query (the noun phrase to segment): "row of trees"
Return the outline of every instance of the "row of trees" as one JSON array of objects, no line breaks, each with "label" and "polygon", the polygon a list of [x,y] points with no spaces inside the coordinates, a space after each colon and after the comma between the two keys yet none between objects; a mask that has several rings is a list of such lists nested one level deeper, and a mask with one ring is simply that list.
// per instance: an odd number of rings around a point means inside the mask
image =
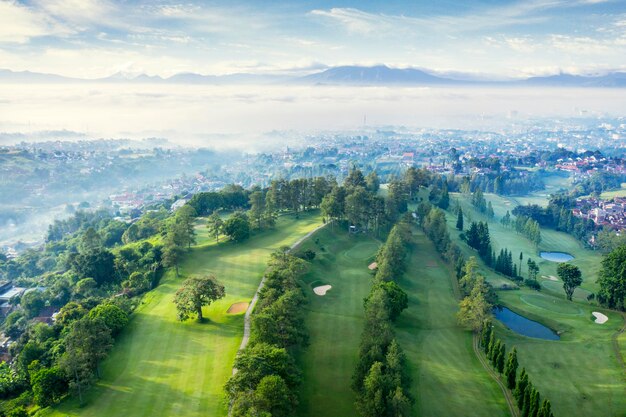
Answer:
[{"label": "row of trees", "polygon": [[495,172],[477,174],[473,174],[469,176],[451,176],[447,178],[452,191],[457,191],[465,194],[469,194],[478,189],[500,195],[523,195],[536,190],[544,189],[545,185],[542,177],[542,173],[538,172],[530,172],[522,170],[509,169],[509,171],[503,172],[499,171],[499,161],[492,164],[478,164],[474,166],[495,169]]},{"label": "row of trees", "polygon": [[521,417],[553,417],[550,400],[546,399],[541,400],[541,396],[530,380],[524,367],[519,374],[517,372],[519,365],[517,357],[517,352],[515,348],[506,356],[506,349],[505,345],[501,340],[496,338],[491,321],[485,320],[482,325],[479,336],[480,344],[486,356],[490,361],[494,369],[503,376],[508,389],[512,391],[518,407],[521,413]]},{"label": "row of trees", "polygon": [[541,242],[541,229],[539,223],[535,220],[531,218],[521,215],[517,215],[513,224],[516,232],[523,235],[528,238],[537,248]]},{"label": "row of trees", "polygon": [[537,205],[531,204],[523,206],[518,206],[511,212],[518,217],[530,218],[534,220],[541,226],[548,227],[571,234],[585,244],[588,244],[590,236],[598,231],[599,227],[590,219],[586,219],[573,216],[572,210],[576,205],[576,199],[572,196],[565,194],[552,194],[547,207],[542,207]]},{"label": "row of trees", "polygon": [[323,197],[320,206],[324,217],[332,222],[346,220],[351,224],[365,230],[372,230],[377,233],[386,230],[402,213],[406,212],[409,193],[406,183],[395,178],[389,183],[387,197],[386,199],[378,195],[378,181],[375,171],[364,177],[360,170],[353,168],[344,182],[343,186],[334,185],[328,194]]},{"label": "row of trees", "polygon": [[298,281],[299,276],[306,271],[306,262],[290,254],[287,246],[272,254],[266,274],[265,285],[259,295],[259,300],[252,319],[250,344],[236,357],[234,366],[236,371],[226,384],[225,389],[231,405],[231,413],[232,417],[257,416],[289,417],[294,415],[297,404],[297,391],[301,381],[301,373],[294,358],[294,352],[308,344],[308,336],[304,322],[304,305],[306,300]]},{"label": "row of trees", "polygon": [[395,337],[393,323],[408,306],[408,296],[396,282],[401,277],[406,267],[406,255],[410,239],[409,225],[405,222],[400,222],[393,227],[385,243],[377,255],[378,267],[370,293],[364,302],[365,314],[365,325],[359,350],[359,357],[353,378],[352,386],[357,395],[356,403],[359,414],[364,417],[398,417],[410,415],[413,399],[409,396],[410,379],[406,369],[405,356]]}]

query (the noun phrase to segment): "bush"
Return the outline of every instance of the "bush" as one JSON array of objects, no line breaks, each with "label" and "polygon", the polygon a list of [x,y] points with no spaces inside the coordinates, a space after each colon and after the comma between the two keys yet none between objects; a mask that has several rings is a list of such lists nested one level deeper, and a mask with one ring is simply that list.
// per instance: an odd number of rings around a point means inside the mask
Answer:
[{"label": "bush", "polygon": [[526,279],[524,282],[526,286],[537,291],[539,291],[541,290],[541,286],[537,280]]}]

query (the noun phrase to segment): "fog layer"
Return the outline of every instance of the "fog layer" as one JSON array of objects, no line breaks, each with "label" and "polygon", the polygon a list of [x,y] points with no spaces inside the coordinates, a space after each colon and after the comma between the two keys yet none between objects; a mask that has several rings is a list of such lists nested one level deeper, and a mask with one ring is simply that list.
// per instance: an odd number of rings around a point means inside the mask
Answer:
[{"label": "fog layer", "polygon": [[274,130],[296,130],[301,131],[351,129],[363,126],[401,125],[414,127],[453,128],[493,128],[510,118],[587,116],[599,115],[622,116],[626,107],[626,96],[623,89],[576,89],[444,87],[440,88],[294,86],[217,86],[193,85],[109,84],[9,85],[0,83],[0,133],[66,130],[85,133],[89,137],[121,137],[138,138],[158,136],[181,142],[206,145],[236,147],[255,138],[257,134]]}]

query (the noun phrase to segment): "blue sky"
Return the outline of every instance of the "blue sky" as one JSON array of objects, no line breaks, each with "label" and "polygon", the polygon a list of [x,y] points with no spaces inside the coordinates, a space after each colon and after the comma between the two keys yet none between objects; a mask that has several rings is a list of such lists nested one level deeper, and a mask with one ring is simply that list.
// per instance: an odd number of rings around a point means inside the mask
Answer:
[{"label": "blue sky", "polygon": [[600,73],[612,70],[626,70],[626,0],[550,0],[504,1],[419,0],[409,1],[220,1],[48,0],[0,0],[0,68],[55,73],[86,78],[104,77],[119,72],[167,76],[181,72],[220,74],[239,72],[271,73],[304,73],[330,66],[356,64],[362,65],[385,64],[396,67],[417,67],[444,73],[468,73],[476,76],[519,77],[563,72],[580,73]]}]

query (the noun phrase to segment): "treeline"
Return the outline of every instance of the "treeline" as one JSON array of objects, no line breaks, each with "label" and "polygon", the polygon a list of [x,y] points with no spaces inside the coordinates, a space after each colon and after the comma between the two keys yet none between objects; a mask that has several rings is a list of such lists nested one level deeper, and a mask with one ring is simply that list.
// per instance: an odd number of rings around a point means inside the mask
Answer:
[{"label": "treeline", "polygon": [[[422,203],[417,207],[418,221],[426,234],[433,243],[439,253],[454,269],[461,297],[460,310],[458,317],[460,323],[478,331],[486,318],[490,317],[493,306],[497,304],[497,296],[493,288],[478,271],[478,264],[475,258],[471,257],[466,260],[458,247],[451,241],[446,222],[445,213],[440,209],[433,207],[427,203]],[[485,231],[488,238],[488,228]]]},{"label": "treeline", "polygon": [[572,213],[572,209],[576,207],[576,198],[563,194],[555,194],[550,197],[548,206],[546,208],[536,205],[517,206],[512,213],[519,217],[532,219],[538,223],[538,225],[552,228],[556,230],[565,232],[570,234],[587,245],[589,237],[599,229],[592,220],[575,217]]},{"label": "treeline", "polygon": [[[116,337],[126,325],[132,312],[138,303],[137,296],[152,288],[158,280],[162,263],[162,246],[145,241],[131,244],[112,250],[105,247],[101,226],[106,229],[107,222],[97,222],[83,231],[67,235],[59,241],[49,242],[41,253],[43,257],[50,256],[56,261],[45,266],[43,276],[19,278],[22,283],[31,286],[35,279],[39,287],[30,290],[11,303],[19,306],[7,316],[3,324],[3,332],[12,339],[9,351],[13,359],[10,366],[0,364],[0,380],[7,382],[0,390],[0,394],[5,399],[0,408],[0,415],[20,412],[31,404],[46,407],[59,401],[68,394],[76,395],[82,404],[85,391],[99,378],[99,364],[106,356]],[[49,317],[52,311],[59,311],[54,322]],[[23,262],[19,257],[16,262]]]},{"label": "treeline", "polygon": [[471,203],[474,208],[481,213],[486,215],[489,219],[493,219],[495,215],[493,207],[491,201],[487,202],[481,189],[479,188],[472,193],[471,199]]},{"label": "treeline", "polygon": [[266,274],[265,285],[260,292],[258,303],[252,318],[250,342],[245,349],[237,355],[234,365],[236,371],[226,384],[225,390],[230,401],[232,417],[257,416],[288,417],[295,415],[298,395],[298,388],[302,380],[301,371],[296,364],[294,353],[308,344],[308,335],[304,322],[304,305],[306,300],[298,281],[299,276],[305,272],[306,262],[299,258],[289,254],[289,249],[285,247],[272,254]]},{"label": "treeline", "polygon": [[395,281],[405,272],[407,249],[412,239],[408,223],[401,221],[392,228],[386,242],[377,255],[378,267],[370,293],[364,302],[365,314],[365,324],[361,339],[358,362],[353,378],[352,387],[357,396],[356,407],[362,417],[398,417],[410,415],[413,400],[409,395],[410,380],[406,367],[405,356],[395,337],[393,323],[408,306],[408,296]]},{"label": "treeline", "polygon": [[594,195],[598,195],[605,191],[620,189],[623,182],[626,182],[626,175],[618,173],[614,173],[603,171],[598,171],[580,181],[576,184],[572,194],[574,197],[593,194]]},{"label": "treeline", "polygon": [[450,191],[459,192],[466,194],[470,194],[478,190],[485,192],[491,192],[498,195],[523,195],[533,191],[544,189],[543,173],[539,171],[536,172],[523,170],[516,170],[512,168],[507,171],[500,171],[499,165],[495,167],[490,167],[496,171],[494,172],[474,174],[467,176],[448,176],[448,183]]},{"label": "treeline", "polygon": [[506,356],[506,346],[501,340],[496,338],[493,330],[493,326],[489,320],[484,320],[479,336],[480,344],[486,356],[495,370],[502,375],[508,389],[512,392],[521,413],[521,417],[553,417],[550,400],[546,399],[541,400],[541,396],[530,380],[524,367],[518,375],[517,371],[519,366],[516,349],[514,348]]}]

